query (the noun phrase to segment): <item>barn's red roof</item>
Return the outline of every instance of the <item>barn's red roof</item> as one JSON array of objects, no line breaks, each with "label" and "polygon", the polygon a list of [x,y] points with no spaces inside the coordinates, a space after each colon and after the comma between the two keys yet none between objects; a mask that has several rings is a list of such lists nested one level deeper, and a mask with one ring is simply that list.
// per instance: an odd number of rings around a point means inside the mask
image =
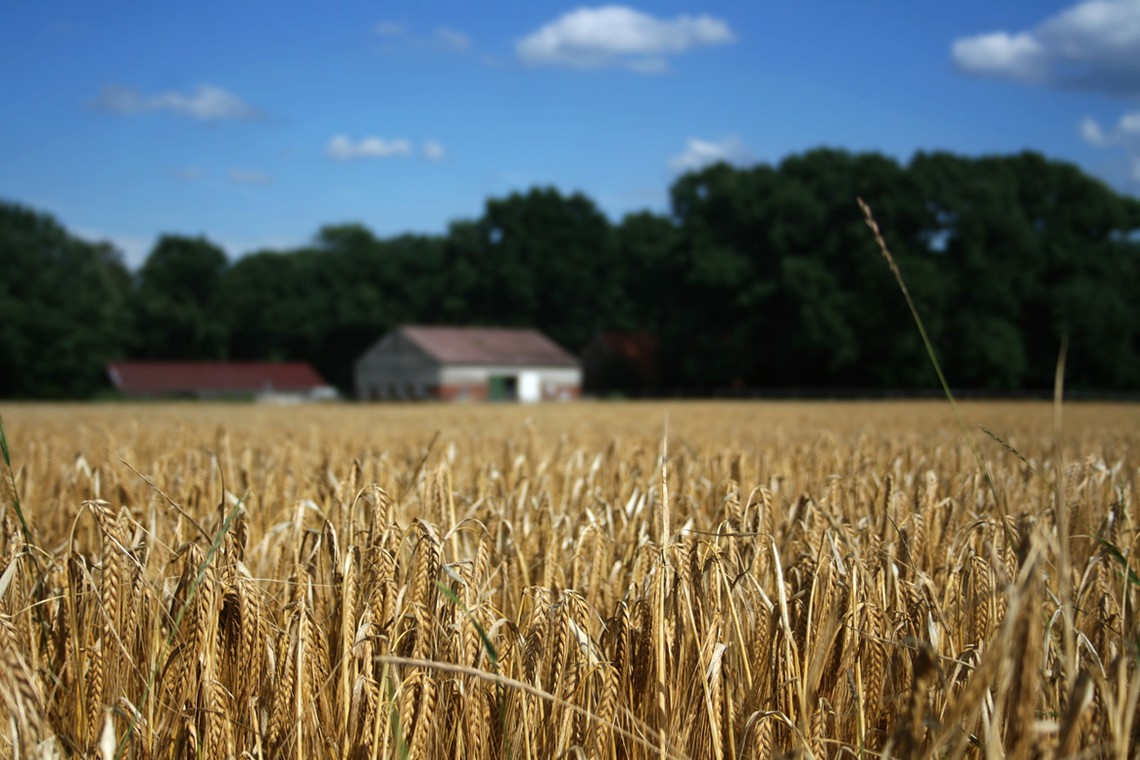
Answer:
[{"label": "barn's red roof", "polygon": [[329,386],[309,364],[298,362],[190,362],[126,361],[111,363],[107,368],[109,377],[117,390],[128,394],[215,393],[305,392]]},{"label": "barn's red roof", "polygon": [[439,362],[446,364],[485,364],[578,367],[578,359],[537,330],[508,328],[413,326],[405,326],[398,329],[402,334]]}]

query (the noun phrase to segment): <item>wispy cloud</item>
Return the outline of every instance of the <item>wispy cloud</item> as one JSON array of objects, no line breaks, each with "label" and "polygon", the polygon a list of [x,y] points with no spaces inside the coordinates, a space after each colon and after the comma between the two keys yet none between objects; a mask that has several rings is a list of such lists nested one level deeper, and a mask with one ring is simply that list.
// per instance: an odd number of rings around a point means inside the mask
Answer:
[{"label": "wispy cloud", "polygon": [[[343,134],[332,138],[327,145],[325,151],[330,158],[339,161],[348,161],[368,159],[407,158],[415,154],[412,141],[405,138],[395,138],[389,139],[376,136],[368,136],[355,140]],[[427,139],[420,144],[419,155],[425,160],[438,163],[445,160],[447,154],[444,145],[437,140]]]},{"label": "wispy cloud", "polygon": [[444,146],[439,142],[435,140],[425,140],[422,146],[422,154],[425,159],[434,162],[438,162],[443,161],[446,157],[446,152]]},{"label": "wispy cloud", "polygon": [[412,146],[409,140],[401,138],[389,139],[373,136],[365,137],[355,141],[344,135],[337,135],[331,139],[326,148],[326,153],[332,158],[339,161],[345,161],[370,158],[381,158],[404,157],[411,155]]},{"label": "wispy cloud", "polygon": [[236,184],[249,185],[263,185],[267,184],[271,181],[271,177],[263,172],[245,169],[231,168],[228,174],[231,181]]},{"label": "wispy cloud", "polygon": [[470,49],[471,45],[470,38],[465,34],[452,28],[444,27],[440,27],[435,30],[435,38],[447,47],[453,50],[462,52]]},{"label": "wispy cloud", "polygon": [[116,85],[107,85],[92,103],[99,110],[122,114],[134,114],[156,111],[166,111],[197,120],[210,122],[225,121],[248,121],[262,118],[263,114],[236,95],[222,88],[208,84],[202,84],[190,92],[166,91],[151,95],[146,95],[133,88]]},{"label": "wispy cloud", "polygon": [[415,34],[407,24],[391,21],[382,21],[373,27],[374,34],[382,39],[381,48],[384,52],[393,53],[404,51],[427,53],[452,52],[465,53],[472,49],[472,42],[469,36],[460,30],[445,26],[439,26],[429,35]]},{"label": "wispy cloud", "polygon": [[517,43],[516,52],[521,60],[531,65],[549,65],[583,69],[619,67],[642,73],[654,73],[668,69],[668,56],[683,53],[697,47],[730,43],[736,37],[726,21],[706,15],[694,16],[684,15],[669,19],[661,19],[625,6],[612,5],[593,8],[580,8],[567,13],[526,36]]},{"label": "wispy cloud", "polygon": [[719,162],[734,164],[748,163],[750,155],[738,138],[730,136],[717,141],[710,141],[692,137],[687,141],[685,149],[679,154],[670,159],[669,166],[673,171],[680,173],[694,171]]},{"label": "wispy cloud", "polygon": [[951,55],[956,65],[963,71],[973,75],[998,77],[1053,87],[1097,92],[1130,99],[1140,98],[1140,0],[1082,0],[1028,29],[1014,32],[999,30],[956,39],[952,44]]}]

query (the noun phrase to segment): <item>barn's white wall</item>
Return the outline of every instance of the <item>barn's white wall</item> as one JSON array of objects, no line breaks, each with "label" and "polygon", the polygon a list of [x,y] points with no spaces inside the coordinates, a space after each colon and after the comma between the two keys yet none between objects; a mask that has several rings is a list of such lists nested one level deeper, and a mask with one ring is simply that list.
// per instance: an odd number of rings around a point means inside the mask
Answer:
[{"label": "barn's white wall", "polygon": [[563,385],[581,385],[581,369],[574,367],[520,367],[516,365],[459,365],[442,367],[440,374],[442,384],[477,384],[486,383],[491,376],[511,376],[520,377],[522,372],[532,373],[538,376],[540,385],[547,382]]},{"label": "barn's white wall", "polygon": [[518,375],[518,400],[524,402],[536,402],[542,400],[542,389],[541,387],[542,377],[541,373],[531,370],[521,370]]}]

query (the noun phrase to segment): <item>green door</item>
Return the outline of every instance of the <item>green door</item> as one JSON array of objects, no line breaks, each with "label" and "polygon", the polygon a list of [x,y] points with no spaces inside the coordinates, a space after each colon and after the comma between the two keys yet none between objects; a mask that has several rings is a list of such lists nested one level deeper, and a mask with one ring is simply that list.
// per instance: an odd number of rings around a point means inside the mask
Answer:
[{"label": "green door", "polygon": [[517,376],[490,376],[488,382],[488,396],[489,400],[504,401],[517,400]]}]

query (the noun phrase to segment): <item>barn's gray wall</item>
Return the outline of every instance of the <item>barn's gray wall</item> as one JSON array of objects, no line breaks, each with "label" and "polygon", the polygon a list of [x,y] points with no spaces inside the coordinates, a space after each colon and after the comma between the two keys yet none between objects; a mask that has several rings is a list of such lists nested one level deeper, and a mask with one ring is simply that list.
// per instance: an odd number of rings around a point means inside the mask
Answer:
[{"label": "barn's gray wall", "polygon": [[440,367],[438,363],[400,333],[391,333],[368,350],[355,364],[354,373],[356,395],[358,399],[410,398],[422,397],[428,389],[440,384]]}]

